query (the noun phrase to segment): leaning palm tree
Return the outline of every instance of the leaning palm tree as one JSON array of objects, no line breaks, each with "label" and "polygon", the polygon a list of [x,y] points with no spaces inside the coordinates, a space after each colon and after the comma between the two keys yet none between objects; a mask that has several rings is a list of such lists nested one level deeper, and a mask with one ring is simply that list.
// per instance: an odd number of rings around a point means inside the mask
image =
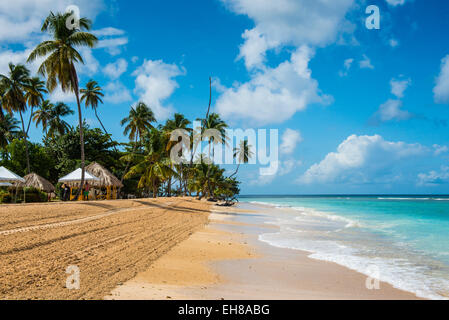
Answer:
[{"label": "leaning palm tree", "polygon": [[231,178],[237,174],[239,169],[240,164],[244,163],[244,164],[248,163],[250,158],[254,157],[254,153],[251,151],[252,147],[252,146],[248,144],[248,140],[244,139],[246,140],[241,141],[239,145],[239,147],[234,148],[233,157],[238,159],[237,160],[237,166],[236,171],[228,178]]},{"label": "leaning palm tree", "polygon": [[6,114],[2,120],[0,118],[0,148],[2,149],[6,148],[11,141],[17,136],[19,135],[19,125],[18,127],[19,122],[10,114]]},{"label": "leaning palm tree", "polygon": [[27,166],[27,173],[30,173],[30,164],[27,137],[23,115],[27,108],[25,93],[30,84],[29,70],[23,64],[14,65],[13,63],[9,63],[9,70],[8,75],[0,75],[0,78],[4,87],[5,92],[2,98],[2,107],[6,109],[9,113],[18,112],[20,116],[22,127],[22,138],[25,143]]},{"label": "leaning palm tree", "polygon": [[[131,107],[128,117],[124,118],[121,122],[122,127],[126,125],[124,131],[124,135],[128,135],[130,141],[134,141],[132,155],[135,154],[136,149],[139,139],[142,140],[144,133],[153,127],[151,123],[156,121],[155,115],[151,109],[143,102],[139,102],[135,108]],[[123,173],[121,180],[122,184],[132,159],[132,156],[128,160],[125,170]]]},{"label": "leaning palm tree", "polygon": [[[105,134],[109,135],[102,122],[98,114],[97,109],[99,103],[104,104],[101,98],[105,96],[104,95],[101,88],[96,81],[91,80],[86,84],[86,88],[80,89],[81,95],[81,102],[84,102],[86,107],[90,106],[94,111],[95,115],[101,126]],[[110,137],[111,142],[113,142],[111,135]],[[114,146],[115,150],[117,151],[116,147]]]},{"label": "leaning palm tree", "polygon": [[31,108],[30,115],[30,119],[29,119],[26,131],[26,135],[28,135],[29,130],[33,117],[33,112],[34,108],[39,106],[43,102],[44,98],[43,94],[48,92],[45,88],[45,82],[41,80],[37,77],[32,77],[29,81],[25,94],[25,98],[27,105]]},{"label": "leaning palm tree", "polygon": [[82,171],[80,187],[77,192],[81,192],[84,186],[85,168],[84,135],[83,137],[83,121],[79,93],[79,82],[75,64],[80,63],[84,64],[84,60],[75,47],[94,47],[98,41],[97,37],[87,31],[91,29],[91,21],[85,18],[80,19],[78,25],[80,27],[70,29],[66,27],[66,21],[71,17],[71,13],[59,13],[55,14],[51,12],[44,22],[41,31],[50,33],[53,39],[42,42],[32,51],[28,59],[28,63],[34,61],[40,57],[46,57],[39,69],[40,74],[47,77],[47,87],[50,92],[54,91],[59,83],[63,92],[70,91],[74,93],[77,102],[80,133],[81,167]]}]

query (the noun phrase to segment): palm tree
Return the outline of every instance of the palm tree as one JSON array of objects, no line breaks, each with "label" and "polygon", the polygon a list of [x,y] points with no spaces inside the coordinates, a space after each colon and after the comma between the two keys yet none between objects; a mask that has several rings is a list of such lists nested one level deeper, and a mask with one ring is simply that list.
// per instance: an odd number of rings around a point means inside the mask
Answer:
[{"label": "palm tree", "polygon": [[60,118],[74,114],[74,110],[71,110],[69,106],[62,102],[58,102],[52,107],[50,114],[50,118],[48,131],[48,135],[53,138],[57,135],[55,134],[63,135],[69,131],[70,125],[65,121]]},{"label": "palm tree", "polygon": [[[97,112],[98,105],[99,103],[103,104],[103,102],[101,98],[105,96],[102,92],[102,89],[95,80],[91,80],[86,84],[86,88],[80,90],[81,94],[82,94],[81,98],[81,102],[85,102],[86,107],[90,106],[94,111],[95,115],[101,126],[104,132],[108,135],[108,133],[103,124]],[[112,137],[111,140],[112,142]]]},{"label": "palm tree", "polygon": [[[135,108],[131,107],[128,117],[124,118],[121,122],[122,126],[126,125],[124,131],[124,135],[128,135],[130,141],[134,141],[134,147],[133,145],[132,155],[136,154],[135,153],[139,138],[142,141],[143,134],[147,131],[153,127],[151,123],[156,121],[155,115],[151,109],[143,102],[139,102]],[[127,172],[132,159],[132,157],[129,157],[125,170],[122,176],[121,180],[122,184]]]},{"label": "palm tree", "polygon": [[34,108],[40,106],[44,99],[43,94],[49,92],[45,88],[45,82],[41,80],[37,77],[34,77],[29,80],[28,86],[26,87],[25,98],[28,106],[31,107],[30,116],[27,127],[26,134],[28,136],[29,129],[33,118],[33,112]]},{"label": "palm tree", "polygon": [[19,125],[18,127],[19,122],[10,114],[6,114],[3,119],[4,120],[0,120],[0,148],[5,149],[12,140],[16,136],[19,134]]},{"label": "palm tree", "polygon": [[246,140],[241,141],[239,147],[234,148],[233,158],[237,158],[237,166],[236,171],[228,178],[231,178],[237,174],[239,169],[240,164],[244,163],[244,164],[248,163],[250,158],[254,157],[254,153],[251,151],[252,147],[252,146],[248,144],[248,140],[244,139]]},{"label": "palm tree", "polygon": [[[166,150],[169,154],[173,146],[179,142],[177,141],[170,141],[171,134],[174,130],[181,129],[187,131],[192,131],[187,127],[192,123],[180,113],[175,113],[174,118],[167,120],[165,124],[162,129],[168,140]],[[185,182],[183,187],[182,185],[184,181],[183,167],[182,162],[180,166],[179,165],[180,170],[179,174],[180,178],[180,186],[184,191],[185,196],[187,187]],[[171,176],[168,180],[168,197],[172,196],[171,195]],[[190,145],[187,145],[186,148],[190,148]],[[182,149],[180,153],[182,154]],[[188,138],[190,139],[190,135]]]},{"label": "palm tree", "polygon": [[94,47],[98,41],[97,37],[87,31],[91,29],[91,21],[85,18],[79,20],[79,28],[74,28],[70,30],[66,27],[66,22],[72,13],[59,13],[55,14],[51,12],[44,22],[41,31],[50,33],[53,39],[42,42],[32,51],[28,59],[28,63],[34,61],[39,57],[46,57],[39,69],[40,74],[47,77],[47,87],[51,93],[57,87],[58,82],[64,92],[70,91],[74,92],[77,102],[80,133],[81,163],[81,167],[82,171],[80,187],[78,193],[84,188],[85,167],[84,137],[83,135],[83,121],[79,93],[79,82],[75,65],[76,63],[80,63],[84,64],[83,58],[75,48],[78,47]]},{"label": "palm tree", "polygon": [[5,92],[2,98],[2,107],[6,109],[10,114],[13,112],[18,112],[21,120],[23,141],[25,142],[27,163],[27,173],[30,173],[30,164],[26,130],[25,129],[25,124],[23,118],[23,112],[25,112],[27,108],[26,99],[24,92],[30,87],[30,71],[22,64],[14,65],[13,63],[9,63],[9,70],[8,75],[0,75],[1,80],[3,84]]},{"label": "palm tree", "polygon": [[35,123],[37,128],[39,124],[42,124],[43,129],[45,133],[45,135],[47,135],[48,129],[48,125],[51,119],[52,115],[51,113],[54,107],[54,105],[48,100],[44,100],[33,114],[33,120]]},{"label": "palm tree", "polygon": [[229,138],[226,135],[226,129],[228,126],[220,117],[217,113],[213,113],[208,116],[208,118],[204,120],[204,129],[203,136],[205,132],[206,134],[206,130],[216,130],[220,135],[216,137],[212,136],[209,137],[209,157],[211,157],[211,146],[212,148],[212,158],[214,154],[214,150],[213,145],[216,144],[225,144]]}]

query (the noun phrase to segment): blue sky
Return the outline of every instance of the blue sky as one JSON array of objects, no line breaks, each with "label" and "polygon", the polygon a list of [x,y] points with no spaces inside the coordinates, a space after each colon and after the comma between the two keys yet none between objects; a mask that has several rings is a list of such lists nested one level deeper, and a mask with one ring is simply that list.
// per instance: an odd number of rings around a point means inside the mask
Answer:
[{"label": "blue sky", "polygon": [[[0,7],[0,73],[4,73],[9,62],[22,63],[34,45],[45,37],[39,31],[43,19],[50,10],[63,11],[70,4],[78,5],[82,15],[93,19],[93,30],[101,40],[97,49],[81,51],[87,63],[79,69],[82,85],[92,78],[101,84],[107,96],[99,111],[105,125],[117,141],[127,141],[118,122],[127,115],[131,106],[140,100],[147,102],[162,122],[174,112],[181,112],[192,120],[204,115],[208,101],[208,76],[214,79],[213,108],[235,128],[271,128],[279,130],[280,141],[279,170],[273,176],[261,176],[258,165],[242,166],[239,175],[243,194],[356,193],[449,193],[449,133],[449,5],[448,1],[398,0],[343,0],[327,1],[305,0],[199,0],[191,2],[178,0],[158,1],[40,0],[20,0],[13,3],[1,2]],[[368,30],[365,26],[367,5],[378,5],[381,19],[379,30]],[[74,106],[72,96],[55,91],[51,98],[55,101],[62,100]],[[92,112],[84,109],[84,116],[92,126],[99,126]],[[40,128],[32,128],[31,139],[40,142],[42,134]],[[76,124],[75,116],[68,121]],[[36,64],[28,66],[36,71]],[[226,167],[232,171],[236,165]]]}]

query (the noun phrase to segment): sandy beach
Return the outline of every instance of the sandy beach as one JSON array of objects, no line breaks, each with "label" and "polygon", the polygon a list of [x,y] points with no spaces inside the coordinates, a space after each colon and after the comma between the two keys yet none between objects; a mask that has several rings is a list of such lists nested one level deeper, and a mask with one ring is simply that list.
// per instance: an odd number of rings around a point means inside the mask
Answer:
[{"label": "sandy beach", "polygon": [[[149,268],[152,263],[169,251],[172,247],[186,239],[194,232],[204,227],[208,220],[209,204],[186,198],[128,200],[100,202],[57,203],[17,205],[1,205],[0,213],[0,299],[101,299],[115,287]],[[65,272],[70,265],[79,269],[80,281],[79,290],[69,290],[66,286],[67,278],[71,275]]]},{"label": "sandy beach", "polygon": [[150,268],[114,289],[105,299],[236,299],[299,299],[303,300],[318,299],[398,299],[418,299],[414,294],[396,289],[386,283],[380,282],[380,289],[370,290],[366,287],[367,276],[333,263],[320,261],[309,258],[306,252],[272,247],[257,240],[257,235],[262,231],[275,228],[275,226],[247,223],[258,213],[234,208],[224,208],[214,207],[208,225],[177,245],[154,263]]}]

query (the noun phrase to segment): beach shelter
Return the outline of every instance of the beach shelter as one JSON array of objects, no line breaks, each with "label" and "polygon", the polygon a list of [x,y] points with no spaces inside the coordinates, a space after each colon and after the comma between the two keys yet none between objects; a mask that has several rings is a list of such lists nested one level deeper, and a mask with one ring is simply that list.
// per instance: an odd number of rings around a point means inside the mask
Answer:
[{"label": "beach shelter", "polygon": [[[2,166],[1,168],[0,166],[0,183],[4,183],[8,184],[13,183],[26,182],[24,181],[26,180],[21,177]],[[17,191],[16,194],[16,198],[15,202],[17,199]],[[25,198],[24,196],[24,200],[25,202]]]},{"label": "beach shelter", "polygon": [[17,182],[25,182],[25,179],[21,177],[2,166],[1,168],[0,166],[0,182],[12,183]]},{"label": "beach shelter", "polygon": [[107,199],[105,200],[117,199],[117,189],[124,187],[120,180],[116,177],[108,170],[96,162],[94,162],[86,167],[86,171],[100,179],[98,181],[94,181],[90,184],[93,186],[101,189],[105,189],[105,193],[100,196],[102,198]]},{"label": "beach shelter", "polygon": [[27,188],[32,187],[47,193],[51,193],[55,191],[55,188],[49,181],[42,177],[34,173],[32,173],[24,177],[25,182],[20,182],[15,185],[20,188]]},{"label": "beach shelter", "polygon": [[[83,169],[79,168],[78,169],[59,179],[58,182],[67,184],[70,188],[70,195],[71,193],[70,200],[71,200],[75,197],[74,193],[72,190],[80,187],[81,180],[82,170]],[[84,181],[89,183],[90,185],[101,180],[97,177],[91,174],[86,170],[85,173],[85,177]],[[82,200],[82,195],[80,192],[80,196],[79,199]]]}]

